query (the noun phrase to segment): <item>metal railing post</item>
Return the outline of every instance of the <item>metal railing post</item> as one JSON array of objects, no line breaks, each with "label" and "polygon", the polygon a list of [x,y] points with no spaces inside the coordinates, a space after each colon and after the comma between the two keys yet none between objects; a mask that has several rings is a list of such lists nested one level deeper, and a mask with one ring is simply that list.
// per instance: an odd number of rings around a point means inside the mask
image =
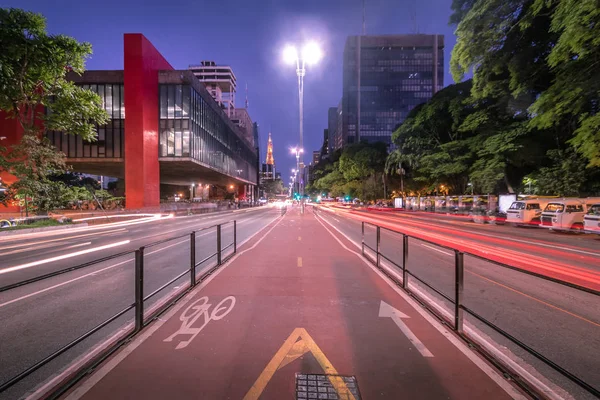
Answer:
[{"label": "metal railing post", "polygon": [[376,228],[376,250],[377,248],[376,257],[376,264],[379,269],[380,265],[380,228],[378,225]]},{"label": "metal railing post", "polygon": [[144,282],[144,246],[135,251],[135,332],[139,332],[143,328],[144,322],[144,296],[143,292]]},{"label": "metal railing post", "polygon": [[234,247],[234,254],[237,253],[237,222],[235,219],[233,222],[233,227],[234,233],[233,231],[234,237],[233,243]]},{"label": "metal railing post", "polygon": [[365,224],[363,220],[361,223],[361,251],[363,257],[364,255],[364,228]]},{"label": "metal railing post", "polygon": [[190,284],[193,288],[196,284],[196,260],[195,247],[196,249],[195,242],[195,232],[190,233]]},{"label": "metal railing post", "polygon": [[217,265],[221,265],[222,261],[222,254],[221,247],[222,249],[221,242],[221,224],[217,225]]},{"label": "metal railing post", "polygon": [[463,333],[463,315],[462,302],[464,287],[464,254],[456,249],[455,251],[455,296],[454,329],[459,333]]},{"label": "metal railing post", "polygon": [[407,265],[408,251],[408,247],[409,237],[405,234],[403,234],[403,247],[402,264],[403,280],[402,284],[404,289],[408,289],[408,278]]}]

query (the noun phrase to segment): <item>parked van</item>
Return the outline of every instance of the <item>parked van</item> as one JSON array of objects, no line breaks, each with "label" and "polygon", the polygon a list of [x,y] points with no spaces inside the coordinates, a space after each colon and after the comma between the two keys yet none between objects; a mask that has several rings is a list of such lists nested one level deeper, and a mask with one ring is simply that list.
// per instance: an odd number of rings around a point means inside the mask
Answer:
[{"label": "parked van", "polygon": [[539,225],[542,212],[547,205],[552,200],[546,199],[530,199],[526,200],[522,200],[514,201],[506,211],[507,217],[506,222],[517,225]]},{"label": "parked van", "polygon": [[586,205],[583,199],[562,199],[560,200],[554,200],[548,203],[541,215],[541,224],[543,227],[547,227],[553,230],[583,230],[583,219],[586,212]]},{"label": "parked van", "polygon": [[593,233],[600,234],[600,201],[599,203],[593,204],[588,208],[587,212],[584,217],[584,231],[587,233]]}]

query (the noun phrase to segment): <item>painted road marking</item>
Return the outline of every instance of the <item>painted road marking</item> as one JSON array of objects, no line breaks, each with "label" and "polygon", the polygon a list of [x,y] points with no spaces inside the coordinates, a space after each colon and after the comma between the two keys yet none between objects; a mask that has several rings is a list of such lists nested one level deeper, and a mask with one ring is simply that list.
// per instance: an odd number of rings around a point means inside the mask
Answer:
[{"label": "painted road marking", "polygon": [[[199,299],[186,308],[179,318],[182,323],[181,327],[174,333],[162,341],[167,342],[171,342],[176,337],[180,335],[192,335],[188,340],[179,342],[175,349],[178,350],[187,347],[193,340],[208,324],[212,320],[219,320],[223,318],[234,308],[236,300],[234,296],[228,296],[216,305],[209,315],[208,311],[212,304],[208,303],[208,297],[204,296]],[[202,316],[204,322],[200,327],[196,328],[190,327]],[[222,305],[229,302],[227,306]]]},{"label": "painted road marking", "polygon": [[435,247],[425,244],[421,244],[421,246],[425,247],[430,249],[441,253],[450,256],[454,255],[453,254],[449,252],[441,250]]},{"label": "painted road marking", "polygon": [[298,267],[302,267],[302,257],[298,257],[297,264]]},{"label": "painted road marking", "polygon": [[[361,245],[352,239],[324,218],[317,218],[317,220],[342,247],[356,256],[402,298],[451,343],[508,394],[513,400],[524,400],[528,399],[494,369],[485,362],[471,349],[466,346],[463,342],[447,329],[417,302],[401,289],[388,277],[358,252],[347,247],[323,222],[327,224],[350,242],[360,251]],[[469,327],[467,322],[465,326],[465,331],[474,337],[475,341],[483,344],[485,348],[520,374],[537,388],[554,400],[563,400],[558,394],[536,378],[524,368],[502,352],[498,350],[499,345],[490,343],[479,335],[477,330]],[[446,309],[438,305],[436,301],[423,294],[419,291],[412,288],[419,296],[423,295],[433,307],[446,316],[454,317]],[[388,273],[393,271],[385,269]]]},{"label": "painted road marking", "polygon": [[130,240],[126,240],[124,241],[116,242],[110,244],[89,249],[62,255],[29,263],[24,264],[0,270],[0,274],[3,274],[44,264],[73,257],[90,253],[107,249],[123,245],[130,243]]},{"label": "painted road marking", "polygon": [[301,241],[301,236],[299,236],[298,239],[298,241]]},{"label": "painted road marking", "polygon": [[381,301],[379,311],[379,317],[384,318],[391,318],[394,322],[404,334],[413,344],[421,354],[425,357],[434,357],[433,355],[426,347],[406,325],[402,320],[410,318],[409,316],[401,312],[383,301]]},{"label": "painted road marking", "polygon": [[313,355],[325,373],[329,375],[328,378],[339,396],[346,399],[355,400],[354,395],[350,392],[343,379],[339,376],[337,371],[321,350],[316,343],[304,328],[296,328],[272,358],[243,399],[246,400],[254,400],[258,399],[277,370],[280,369],[309,352]]}]

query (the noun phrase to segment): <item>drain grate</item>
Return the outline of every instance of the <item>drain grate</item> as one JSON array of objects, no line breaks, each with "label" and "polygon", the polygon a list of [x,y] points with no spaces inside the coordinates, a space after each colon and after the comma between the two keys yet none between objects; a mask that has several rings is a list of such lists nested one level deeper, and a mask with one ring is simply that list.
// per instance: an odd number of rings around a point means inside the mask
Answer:
[{"label": "drain grate", "polygon": [[346,400],[361,400],[361,398],[356,379],[354,376],[331,375],[319,374],[300,374],[296,373],[296,400],[315,399]]}]

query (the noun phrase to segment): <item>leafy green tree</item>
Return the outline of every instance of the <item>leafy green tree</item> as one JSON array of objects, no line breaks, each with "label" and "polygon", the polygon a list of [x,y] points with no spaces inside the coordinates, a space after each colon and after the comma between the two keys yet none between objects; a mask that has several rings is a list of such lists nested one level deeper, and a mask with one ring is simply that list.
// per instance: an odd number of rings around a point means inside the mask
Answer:
[{"label": "leafy green tree", "polygon": [[283,183],[281,179],[276,179],[274,180],[268,180],[264,182],[263,181],[262,187],[264,191],[266,196],[268,199],[275,198],[276,195],[281,195],[284,191],[284,187]]},{"label": "leafy green tree", "polygon": [[582,191],[586,178],[586,162],[572,150],[563,151],[559,150],[551,150],[548,154],[552,162],[551,166],[540,168],[536,175],[537,186],[538,194],[545,195],[572,196],[579,196]]},{"label": "leafy green tree", "polygon": [[90,91],[82,89],[65,78],[69,71],[81,74],[84,70],[86,58],[91,54],[91,44],[81,43],[65,35],[48,35],[45,18],[39,14],[12,8],[8,9],[0,8],[0,105],[0,109],[10,118],[16,118],[24,132],[22,142],[5,150],[0,158],[0,168],[16,176],[20,180],[11,187],[12,196],[31,197],[39,211],[44,212],[60,205],[64,183],[51,181],[48,177],[66,171],[64,155],[56,150],[43,135],[45,130],[52,130],[80,136],[85,140],[94,140],[96,136],[96,126],[107,123],[109,117],[102,107],[100,96]]}]

